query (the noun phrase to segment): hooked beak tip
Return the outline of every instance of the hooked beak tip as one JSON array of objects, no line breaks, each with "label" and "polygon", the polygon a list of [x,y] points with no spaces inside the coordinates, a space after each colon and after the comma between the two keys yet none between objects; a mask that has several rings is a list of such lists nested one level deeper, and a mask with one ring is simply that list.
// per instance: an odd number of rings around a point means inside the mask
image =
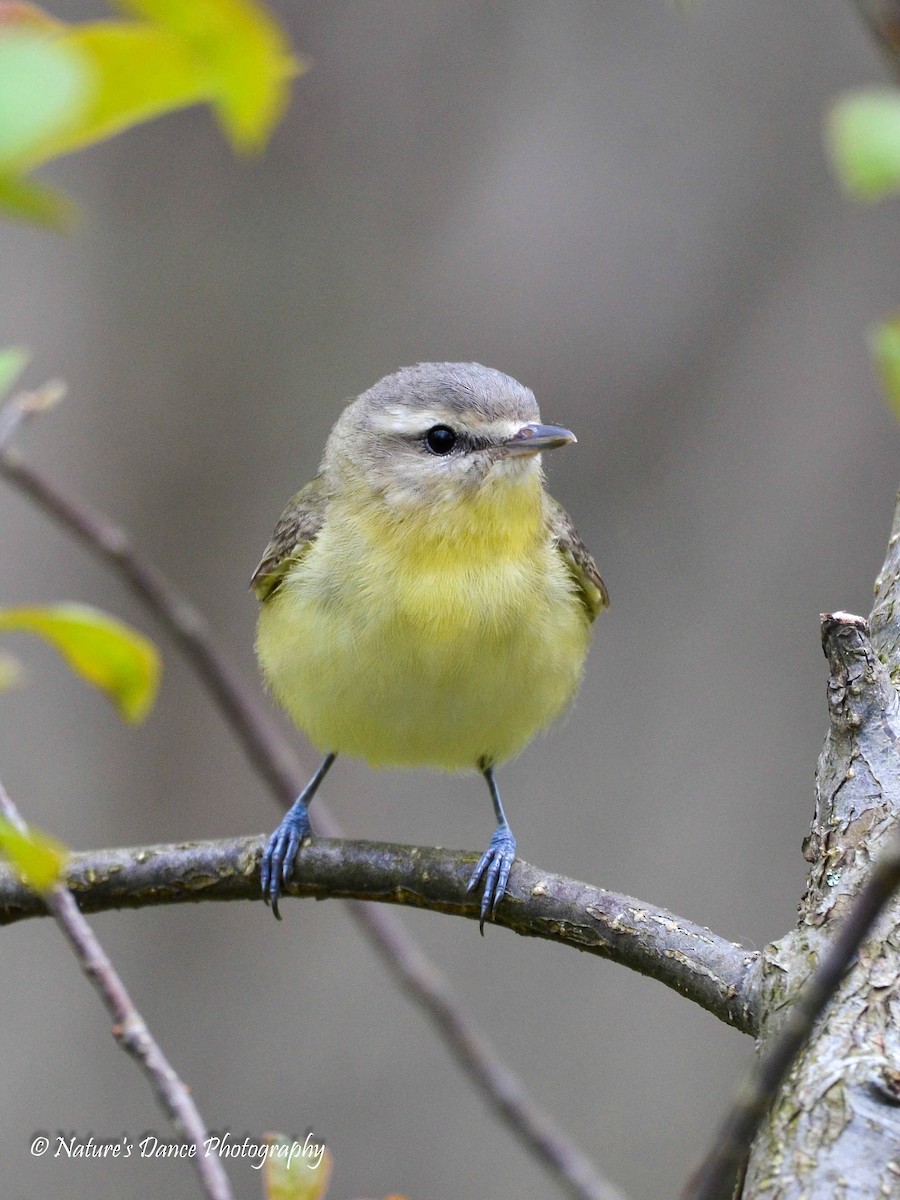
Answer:
[{"label": "hooked beak tip", "polygon": [[563,427],[533,423],[525,424],[502,445],[506,453],[528,455],[537,454],[543,451],[576,443],[577,439],[571,431]]}]

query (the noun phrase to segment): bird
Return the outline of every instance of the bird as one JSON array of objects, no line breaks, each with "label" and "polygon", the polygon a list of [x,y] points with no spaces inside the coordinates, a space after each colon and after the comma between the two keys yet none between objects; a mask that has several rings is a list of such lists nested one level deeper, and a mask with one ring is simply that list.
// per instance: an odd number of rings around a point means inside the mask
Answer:
[{"label": "bird", "polygon": [[250,582],[260,604],[255,650],[267,689],[325,759],[266,843],[259,872],[263,897],[277,918],[283,887],[290,879],[301,844],[310,833],[309,804],[339,754],[361,758],[374,767],[426,767],[452,772],[479,772],[488,784],[496,828],[467,885],[471,894],[481,885],[480,932],[505,895],[517,849],[494,774],[565,709],[579,688],[593,620],[610,604],[607,590],[569,515],[545,488],[541,454],[577,441],[569,429],[542,423],[534,392],[508,375],[476,363],[420,363],[389,374],[344,407],[327,440],[318,474],[286,506]]}]

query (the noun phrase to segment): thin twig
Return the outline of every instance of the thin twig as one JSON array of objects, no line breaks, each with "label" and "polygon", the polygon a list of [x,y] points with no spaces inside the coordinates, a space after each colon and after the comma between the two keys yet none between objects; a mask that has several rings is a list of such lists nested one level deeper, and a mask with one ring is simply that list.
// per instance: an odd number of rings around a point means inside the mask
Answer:
[{"label": "thin twig", "polygon": [[31,417],[52,407],[62,399],[65,394],[65,385],[60,381],[52,380],[33,392],[22,392],[17,394],[0,409],[0,456],[5,452],[21,428]]},{"label": "thin twig", "polygon": [[900,0],[853,0],[854,6],[868,27],[886,61],[896,77],[900,78]]},{"label": "thin twig", "polygon": [[[758,956],[664,910],[561,876],[548,874],[520,859],[513,866],[508,890],[493,921],[523,936],[538,937],[625,964],[685,995],[722,1020],[752,1035],[757,1032],[754,987]],[[71,855],[66,881],[84,912],[211,900],[261,900],[258,882],[263,839],[256,837],[97,851]],[[313,838],[302,847],[296,874],[285,890],[292,896],[360,899],[418,907],[478,921],[478,902],[465,890],[477,853],[382,843]],[[39,902],[7,871],[0,870],[0,925],[43,914]],[[422,958],[412,961],[439,995],[448,996],[445,984]],[[442,1019],[459,1030],[466,1044],[479,1044],[478,1037],[445,1010]],[[391,949],[409,963],[409,952],[401,945]]]},{"label": "thin twig", "polygon": [[[161,1107],[175,1126],[196,1148],[193,1162],[208,1200],[232,1200],[232,1193],[227,1175],[214,1149],[206,1146],[209,1132],[187,1087],[176,1073],[131,998],[123,982],[67,887],[58,884],[49,894],[39,899],[53,917],[69,943],[84,973],[102,1000],[113,1021],[113,1035],[125,1051],[135,1059],[152,1084]],[[28,827],[0,782],[0,811],[7,820],[26,835]]]},{"label": "thin twig", "polygon": [[[61,491],[11,450],[0,455],[0,473],[117,571],[145,603],[184,652],[228,720],[251,761],[285,807],[293,801],[303,783],[294,755],[255,694],[216,648],[205,620],[152,563],[137,553],[125,531],[101,513]],[[567,1192],[580,1200],[610,1200],[616,1193],[527,1092],[507,1068],[503,1068],[504,1085],[499,1087],[497,1067],[501,1060],[485,1036],[468,1017],[443,976],[388,913],[363,905],[351,906],[350,915],[429,1016],[453,1056],[501,1118]],[[329,836],[338,836],[339,829],[320,801],[317,805],[317,829]],[[479,1065],[477,1048],[486,1056]],[[407,948],[401,959],[399,947]]]},{"label": "thin twig", "polygon": [[772,1102],[797,1055],[808,1039],[816,1022],[836,990],[873,925],[900,885],[900,839],[895,839],[893,844],[877,863],[869,879],[852,905],[829,950],[822,958],[786,1015],[784,1024],[766,1052],[738,1089],[737,1099],[717,1133],[712,1149],[681,1195],[683,1200],[727,1200],[732,1194],[735,1176]]},{"label": "thin twig", "polygon": [[153,564],[138,553],[122,528],[74,496],[62,492],[37,470],[25,464],[13,449],[0,454],[0,473],[122,576],[175,641],[202,680],[238,736],[252,764],[286,807],[299,792],[302,773],[294,754],[269,717],[261,699],[228,660],[216,650],[208,624],[197,609],[185,599]]}]

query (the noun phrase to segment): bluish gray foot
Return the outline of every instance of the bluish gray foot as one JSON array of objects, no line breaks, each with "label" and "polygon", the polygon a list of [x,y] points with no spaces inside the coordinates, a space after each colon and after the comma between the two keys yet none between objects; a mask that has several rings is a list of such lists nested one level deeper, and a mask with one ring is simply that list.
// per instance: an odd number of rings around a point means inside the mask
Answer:
[{"label": "bluish gray foot", "polygon": [[295,805],[284,818],[269,839],[261,860],[260,876],[261,888],[264,900],[271,908],[276,919],[281,920],[278,905],[283,885],[290,877],[296,856],[302,842],[311,832],[308,811],[305,805]]},{"label": "bluish gray foot", "polygon": [[467,892],[473,892],[484,877],[484,886],[480,910],[479,928],[482,935],[485,921],[495,915],[498,904],[505,894],[512,865],[515,859],[517,844],[510,828],[506,823],[496,829],[488,846],[474,870],[467,888]]}]

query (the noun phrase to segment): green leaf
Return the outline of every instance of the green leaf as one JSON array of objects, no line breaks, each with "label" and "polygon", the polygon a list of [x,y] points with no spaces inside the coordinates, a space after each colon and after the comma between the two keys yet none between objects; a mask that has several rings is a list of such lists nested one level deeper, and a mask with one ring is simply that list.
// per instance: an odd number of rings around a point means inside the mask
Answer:
[{"label": "green leaf", "polygon": [[0,396],[8,392],[26,366],[30,356],[23,348],[11,347],[0,351]]},{"label": "green leaf", "polygon": [[66,604],[50,607],[25,607],[0,609],[0,629],[32,633],[53,645],[72,669],[83,678],[106,693],[126,721],[139,723],[151,709],[158,690],[161,666],[158,654],[153,644],[137,631],[102,612],[87,606]]},{"label": "green leaf", "polygon": [[265,1133],[264,1139],[269,1149],[263,1171],[265,1200],[321,1200],[325,1193],[331,1176],[333,1161],[329,1152],[321,1146],[322,1154],[314,1154],[312,1139],[308,1137],[302,1141],[288,1139],[285,1135],[277,1133]]},{"label": "green leaf", "polygon": [[44,141],[77,124],[91,90],[90,65],[78,51],[60,41],[55,34],[3,25],[0,29],[0,164],[19,164],[33,155]]},{"label": "green leaf", "polygon": [[23,882],[39,893],[47,894],[59,883],[67,858],[67,850],[63,845],[42,832],[30,828],[24,833],[0,816],[0,854],[8,860]]},{"label": "green leaf", "polygon": [[826,139],[834,166],[846,190],[858,199],[875,201],[900,190],[900,90],[881,90],[848,94],[835,103],[828,118]]},{"label": "green leaf", "polygon": [[897,418],[900,419],[900,312],[891,318],[872,328],[868,334],[869,347],[873,357],[877,373],[884,389],[888,403]]}]

